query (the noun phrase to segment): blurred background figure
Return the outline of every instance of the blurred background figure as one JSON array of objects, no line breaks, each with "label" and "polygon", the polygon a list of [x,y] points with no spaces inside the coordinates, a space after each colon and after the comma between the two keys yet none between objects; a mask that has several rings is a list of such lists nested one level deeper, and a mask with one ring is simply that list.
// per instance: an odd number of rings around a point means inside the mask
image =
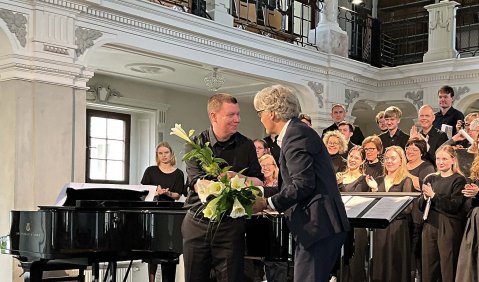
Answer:
[{"label": "blurred background figure", "polygon": [[255,139],[254,142],[254,146],[255,144],[257,158],[260,159],[263,155],[268,154],[270,153],[268,144],[267,144],[265,140],[259,139]]},{"label": "blurred background figure", "polygon": [[380,111],[376,116],[375,119],[377,124],[380,131],[380,133],[386,132],[388,130],[387,127],[386,122],[384,116],[384,111]]},{"label": "blurred background figure", "polygon": [[[162,142],[157,145],[155,158],[156,160],[156,165],[148,167],[145,171],[141,183],[143,185],[153,185],[157,186],[155,200],[160,201],[174,201],[179,199],[181,195],[186,195],[186,191],[184,174],[180,169],[176,168],[176,159],[170,145],[166,142]],[[154,282],[158,263],[161,263],[162,279],[163,282],[174,282],[176,274],[176,266],[178,263],[178,255],[173,255],[169,258],[158,260],[153,260],[148,263],[149,281]]]}]

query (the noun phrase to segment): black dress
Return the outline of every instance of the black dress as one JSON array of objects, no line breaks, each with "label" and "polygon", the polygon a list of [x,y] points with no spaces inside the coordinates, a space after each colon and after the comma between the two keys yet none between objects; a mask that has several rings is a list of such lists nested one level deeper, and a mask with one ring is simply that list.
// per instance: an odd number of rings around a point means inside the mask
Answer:
[{"label": "black dress", "polygon": [[[414,258],[413,263],[413,268],[417,269],[421,274],[421,259],[422,255],[421,250],[421,240],[423,217],[423,213],[419,209],[419,197],[413,201],[411,216],[412,216],[413,229],[411,236],[411,247]],[[430,174],[435,172],[434,166],[428,161],[423,161],[420,165],[413,169],[409,170],[410,174],[419,178],[420,187],[422,187],[423,180]]]},{"label": "black dress", "polygon": [[[345,254],[349,259],[343,270],[341,281],[347,281],[362,282],[366,281],[366,266],[365,266],[367,250],[368,238],[366,229],[362,228],[355,228],[348,233],[348,244],[345,244]],[[362,175],[352,182],[347,184],[338,184],[338,187],[341,192],[366,192],[370,190],[365,180],[365,175]]]},{"label": "black dress", "polygon": [[347,168],[347,164],[345,159],[338,153],[339,154],[331,155],[330,155],[335,173],[339,172],[343,172]]},{"label": "black dress", "polygon": [[[181,195],[185,195],[186,193],[185,185],[184,174],[181,170],[177,169],[171,173],[165,173],[157,166],[149,166],[145,171],[142,179],[140,184],[147,185],[160,185],[164,188],[169,188],[169,191],[177,193]],[[161,262],[162,281],[167,282],[174,282],[176,274],[176,266],[178,262],[178,255],[174,254],[169,257],[158,260],[153,260],[150,262],[154,265]],[[160,196],[155,196],[155,200],[160,201],[175,201],[172,198],[165,195],[158,195]]]},{"label": "black dress", "polygon": [[[411,273],[411,252],[409,226],[409,218],[410,208],[407,208],[403,213],[395,218],[386,229],[375,229],[373,236],[373,256],[374,260],[372,277],[373,281],[381,282],[385,281],[392,282],[404,282],[412,280]],[[389,192],[410,192],[414,189],[411,178],[407,177],[398,184],[390,187]],[[384,180],[384,176],[377,178],[378,188],[378,192],[386,192]]]},{"label": "black dress", "polygon": [[[430,183],[435,194],[431,201],[429,212],[422,231],[422,281],[441,281],[446,282],[455,280],[456,268],[462,236],[466,219],[466,217],[463,211],[463,206],[466,199],[462,193],[466,182],[466,178],[456,172],[450,176],[445,177],[435,174],[429,175],[424,181],[424,183]],[[419,207],[423,212],[427,206],[427,202],[422,195],[419,200]]]},{"label": "black dress", "polygon": [[379,161],[377,162],[372,164],[368,162],[365,163],[364,168],[364,173],[365,175],[369,175],[375,179],[376,179],[384,174],[384,170],[383,165],[381,161]]},{"label": "black dress", "polygon": [[[165,173],[160,170],[158,166],[149,166],[145,171],[142,179],[140,184],[147,185],[160,185],[164,188],[169,188],[169,192],[174,192],[186,196],[186,192],[184,174],[180,169],[177,169],[171,173]],[[158,195],[160,196],[155,196],[155,200],[160,201],[175,201],[172,198],[165,195]]]}]

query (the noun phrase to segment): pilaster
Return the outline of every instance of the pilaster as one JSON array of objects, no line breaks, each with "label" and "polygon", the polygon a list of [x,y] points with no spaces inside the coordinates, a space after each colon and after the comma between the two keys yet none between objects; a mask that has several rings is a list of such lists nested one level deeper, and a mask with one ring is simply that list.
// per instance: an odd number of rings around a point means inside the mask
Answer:
[{"label": "pilaster", "polygon": [[428,10],[429,14],[429,25],[428,48],[428,52],[424,54],[423,61],[426,62],[454,58],[455,58],[459,55],[456,49],[456,13],[458,2],[444,0],[436,4],[427,5],[424,8]]}]

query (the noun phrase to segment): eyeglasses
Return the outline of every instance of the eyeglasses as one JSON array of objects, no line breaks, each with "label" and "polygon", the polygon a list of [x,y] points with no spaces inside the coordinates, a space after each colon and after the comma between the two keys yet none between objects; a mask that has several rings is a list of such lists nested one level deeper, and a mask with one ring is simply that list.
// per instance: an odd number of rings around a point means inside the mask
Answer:
[{"label": "eyeglasses", "polygon": [[376,150],[376,148],[364,148],[364,151],[369,152]]},{"label": "eyeglasses", "polygon": [[406,146],[405,151],[414,152],[419,152],[420,150],[421,149],[411,147],[407,147]]},{"label": "eyeglasses", "polygon": [[261,118],[261,115],[263,111],[266,111],[264,110],[259,110],[258,112],[257,110],[258,117]]},{"label": "eyeglasses", "polygon": [[328,141],[327,144],[328,145],[333,146],[337,146],[341,143],[337,142],[332,142]]}]

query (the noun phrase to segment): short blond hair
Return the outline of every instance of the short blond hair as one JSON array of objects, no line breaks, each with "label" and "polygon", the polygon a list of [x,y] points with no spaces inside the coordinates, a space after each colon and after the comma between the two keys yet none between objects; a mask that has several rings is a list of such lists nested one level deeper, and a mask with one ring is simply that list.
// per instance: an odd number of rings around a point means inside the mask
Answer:
[{"label": "short blond hair", "polygon": [[323,139],[324,144],[327,145],[327,143],[330,137],[335,137],[339,139],[339,145],[340,149],[337,151],[341,154],[345,153],[347,151],[348,147],[348,143],[346,139],[342,133],[340,131],[336,130],[331,130],[333,131],[329,131],[324,134]]},{"label": "short blond hair", "polygon": [[223,103],[228,103],[237,104],[238,102],[236,98],[229,94],[225,93],[219,93],[212,96],[208,99],[207,109],[208,113],[208,115],[213,112],[219,112]]}]

